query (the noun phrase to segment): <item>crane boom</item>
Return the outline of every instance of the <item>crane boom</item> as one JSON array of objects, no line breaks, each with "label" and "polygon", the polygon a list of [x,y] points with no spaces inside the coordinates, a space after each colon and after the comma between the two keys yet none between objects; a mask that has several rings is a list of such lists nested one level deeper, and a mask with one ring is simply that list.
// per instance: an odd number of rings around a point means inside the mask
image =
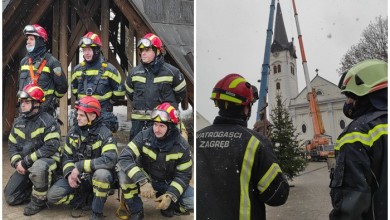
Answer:
[{"label": "crane boom", "polygon": [[273,32],[274,13],[275,9],[275,0],[271,0],[270,9],[269,19],[268,24],[266,40],[264,55],[262,67],[261,78],[260,88],[259,95],[258,106],[256,120],[260,120],[260,113],[266,106],[266,100],[268,81],[269,67],[271,48],[271,43]]},{"label": "crane boom", "polygon": [[311,87],[308,70],[304,47],[303,43],[302,36],[299,24],[298,15],[295,3],[295,0],[292,0],[296,25],[297,27],[298,37],[300,48],[302,59],[303,68],[308,92],[307,96],[310,106],[309,105],[312,118],[314,133],[314,139],[319,138],[320,138],[321,135],[325,133],[325,131],[322,120],[319,108],[317,102],[315,89]]}]

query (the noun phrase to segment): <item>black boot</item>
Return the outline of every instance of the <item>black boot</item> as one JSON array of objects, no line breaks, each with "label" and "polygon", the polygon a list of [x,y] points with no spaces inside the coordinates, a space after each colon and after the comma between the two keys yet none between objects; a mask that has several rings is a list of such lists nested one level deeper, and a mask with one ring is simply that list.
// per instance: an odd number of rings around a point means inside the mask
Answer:
[{"label": "black boot", "polygon": [[144,213],[145,212],[141,211],[136,213],[131,213],[129,220],[143,220],[144,218]]},{"label": "black boot", "polygon": [[24,211],[24,215],[26,216],[30,216],[35,214],[39,212],[45,208],[46,207],[46,203],[45,200],[41,200],[33,196],[31,196],[31,200],[27,206],[25,207]]},{"label": "black boot", "polygon": [[93,212],[90,218],[90,220],[103,220],[104,218],[103,214],[101,213],[97,213]]}]

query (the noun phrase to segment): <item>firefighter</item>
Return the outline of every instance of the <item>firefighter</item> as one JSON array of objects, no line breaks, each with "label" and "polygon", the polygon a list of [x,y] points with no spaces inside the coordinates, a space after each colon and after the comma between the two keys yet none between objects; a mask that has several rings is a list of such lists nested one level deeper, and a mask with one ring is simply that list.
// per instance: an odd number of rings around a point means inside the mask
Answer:
[{"label": "firefighter", "polygon": [[130,141],[134,138],[137,133],[146,128],[151,126],[153,122],[150,117],[151,111],[158,105],[164,102],[168,102],[176,109],[178,109],[178,105],[186,96],[186,82],[182,73],[176,68],[164,61],[164,53],[163,44],[160,38],[152,33],[147,33],[138,43],[136,47],[140,49],[141,63],[129,72],[125,85],[128,96],[132,102],[132,115],[131,113],[132,126],[130,132]]},{"label": "firefighter", "polygon": [[247,128],[247,122],[251,114],[251,108],[255,100],[253,87],[240,74],[229,74],[217,82],[212,91],[211,98],[219,109],[219,114],[211,125],[197,132],[196,150],[197,154],[197,218],[214,220],[221,219],[266,219],[265,204],[272,206],[279,206],[286,202],[289,192],[289,186],[279,166],[271,147],[269,140],[254,131]]},{"label": "firefighter", "polygon": [[179,130],[176,125],[179,123],[177,112],[171,104],[167,103],[163,103],[154,109],[151,115],[153,122],[153,126],[140,132],[136,136],[121,153],[119,157],[118,167],[119,171],[118,174],[120,186],[124,195],[125,202],[131,213],[130,219],[133,220],[143,219],[143,204],[139,194],[144,197],[149,198],[157,197],[156,202],[159,202],[156,208],[161,210],[161,214],[166,217],[170,217],[181,214],[189,214],[189,211],[193,210],[193,199],[194,189],[189,184],[192,174],[192,160],[189,145],[180,134]]},{"label": "firefighter", "polygon": [[344,114],[353,121],[343,130],[336,142],[335,150],[336,156],[336,165],[333,177],[331,181],[331,190],[330,194],[332,202],[333,208],[330,214],[330,219],[387,219],[388,201],[387,203],[388,185],[388,116],[387,112],[388,108],[388,65],[386,62],[377,60],[367,60],[356,64],[348,71],[343,74],[339,82],[339,87],[346,98],[343,110]]},{"label": "firefighter", "polygon": [[20,116],[15,119],[8,141],[9,153],[11,164],[16,170],[10,178],[4,190],[5,201],[10,205],[17,205],[25,202],[30,201],[24,210],[24,215],[28,216],[36,214],[46,207],[47,192],[55,176],[57,165],[60,159],[60,128],[55,118],[48,113],[43,111],[41,107],[45,99],[44,91],[40,87],[29,84],[22,89],[18,94],[18,98],[20,109]]},{"label": "firefighter", "polygon": [[45,102],[41,104],[41,109],[56,117],[56,109],[58,106],[58,100],[67,92],[68,86],[68,82],[64,73],[58,60],[49,53],[46,48],[46,44],[48,41],[48,34],[44,28],[37,24],[28,25],[24,28],[23,33],[26,38],[26,48],[28,52],[26,56],[20,61],[20,71],[18,83],[20,92],[26,85],[30,84],[37,85],[42,88],[45,93]]},{"label": "firefighter", "polygon": [[101,116],[105,124],[112,132],[116,132],[118,129],[118,119],[113,113],[113,104],[118,101],[124,98],[125,93],[121,80],[121,76],[116,68],[112,64],[105,61],[103,56],[101,53],[101,49],[103,46],[100,37],[96,34],[92,32],[89,32],[80,39],[79,46],[82,50],[84,60],[74,68],[72,75],[72,83],[71,81],[72,92],[78,100],[86,96],[91,96],[99,100],[102,108]]},{"label": "firefighter", "polygon": [[103,219],[103,210],[111,184],[114,182],[115,165],[117,162],[117,145],[110,130],[102,124],[101,111],[101,107],[99,101],[91,96],[85,96],[76,102],[77,118],[78,123],[71,128],[66,138],[62,159],[63,178],[57,181],[50,189],[48,193],[48,201],[52,204],[70,204],[76,209],[85,207],[90,193],[93,194],[92,205],[92,215],[90,219]]}]

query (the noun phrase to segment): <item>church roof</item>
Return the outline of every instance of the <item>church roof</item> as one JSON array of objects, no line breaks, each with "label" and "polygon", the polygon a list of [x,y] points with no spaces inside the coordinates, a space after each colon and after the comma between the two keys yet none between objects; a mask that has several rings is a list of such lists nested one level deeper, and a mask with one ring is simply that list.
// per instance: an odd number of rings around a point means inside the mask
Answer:
[{"label": "church roof", "polygon": [[277,4],[277,8],[275,22],[274,33],[274,37],[273,42],[271,46],[271,51],[272,53],[277,52],[288,50],[289,50],[292,56],[296,58],[296,54],[293,42],[289,42],[287,36],[282,13],[279,1]]}]

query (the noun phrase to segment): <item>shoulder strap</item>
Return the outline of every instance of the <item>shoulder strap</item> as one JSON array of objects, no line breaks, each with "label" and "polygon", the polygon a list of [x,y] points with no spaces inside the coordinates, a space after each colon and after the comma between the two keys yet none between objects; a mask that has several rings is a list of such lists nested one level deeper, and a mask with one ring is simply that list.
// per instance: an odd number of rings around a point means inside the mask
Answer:
[{"label": "shoulder strap", "polygon": [[82,67],[82,74],[84,85],[84,91],[86,95],[92,96],[96,90],[97,87],[99,83],[100,79],[104,72],[106,67],[107,67],[107,63],[106,62],[102,62],[101,67],[99,70],[98,74],[96,77],[93,85],[92,88],[88,88],[86,76],[86,71],[85,62],[84,65]]}]

